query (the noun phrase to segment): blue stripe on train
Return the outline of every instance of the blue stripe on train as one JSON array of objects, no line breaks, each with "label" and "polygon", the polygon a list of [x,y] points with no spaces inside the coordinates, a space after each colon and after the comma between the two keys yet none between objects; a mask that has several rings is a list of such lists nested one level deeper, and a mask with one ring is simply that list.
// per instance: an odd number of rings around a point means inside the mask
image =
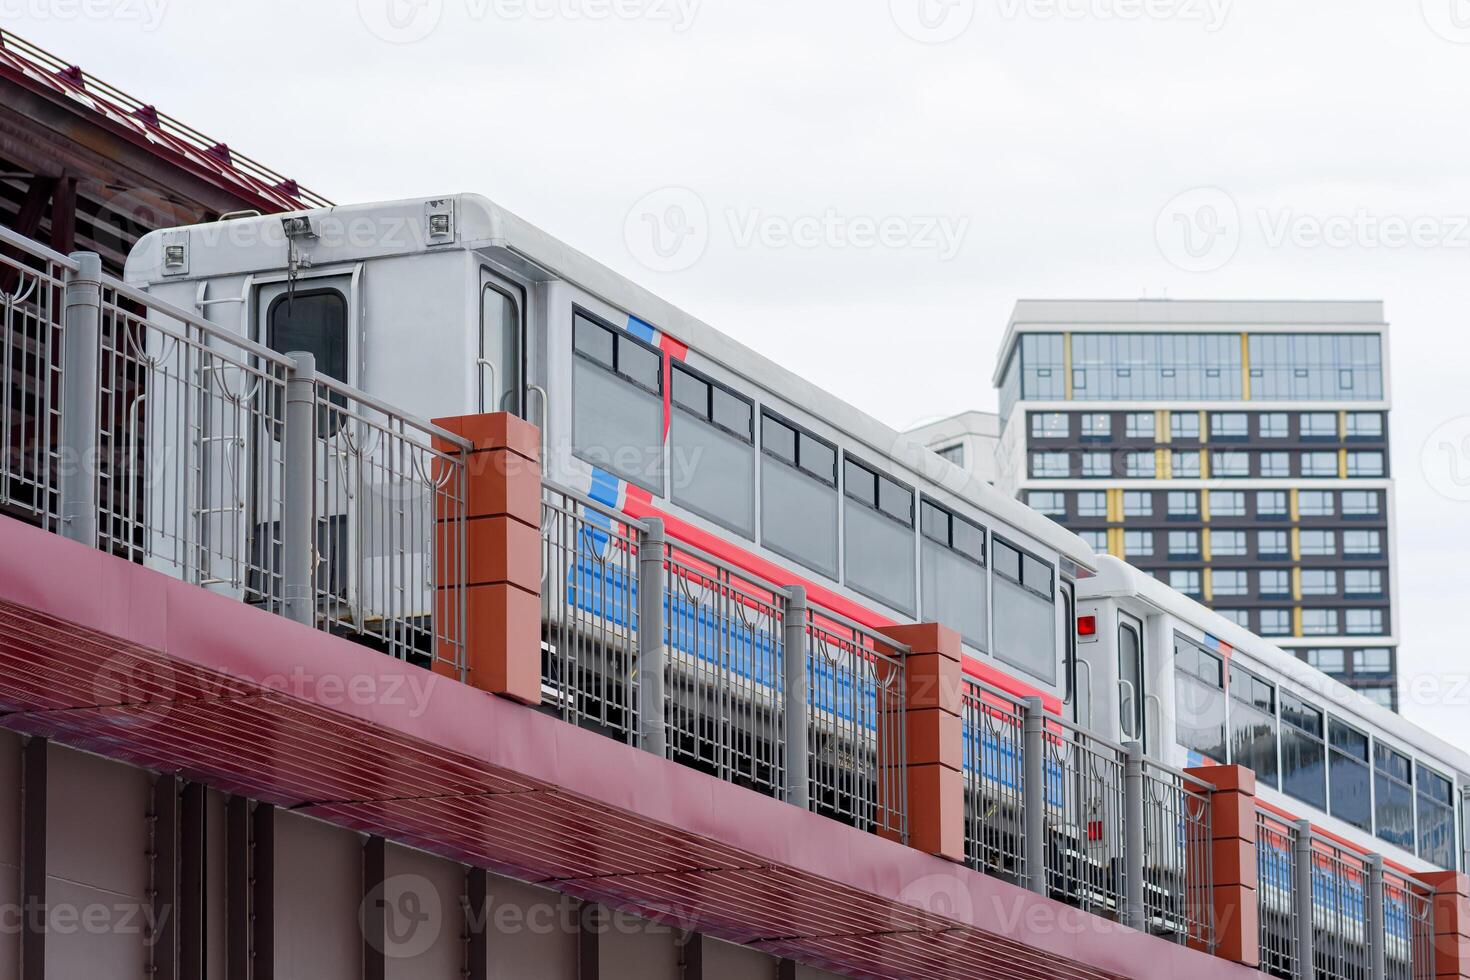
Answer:
[{"label": "blue stripe on train", "polygon": [[[1340,914],[1350,921],[1363,921],[1366,917],[1366,886],[1358,881],[1344,880],[1319,865],[1313,872],[1313,899],[1315,907],[1331,915]],[[1260,873],[1261,887],[1290,891],[1292,884],[1290,880],[1291,856],[1287,849],[1258,843],[1263,852]],[[1385,932],[1392,938],[1407,940],[1412,934],[1407,900],[1386,897],[1384,903]]]},{"label": "blue stripe on train", "polygon": [[[728,622],[685,595],[665,595],[665,613],[670,646],[678,651],[721,666],[726,672],[779,692],[783,685],[776,649],[779,642],[767,631]],[[568,604],[614,625],[626,627],[637,605],[636,571],[606,559],[612,539],[610,517],[588,513],[588,521],[602,526],[580,530],[575,548],[576,557],[566,577]],[[819,660],[809,665],[809,683],[814,708],[869,729],[876,728],[876,685],[855,682],[853,677]],[[599,485],[594,473],[594,490]]]}]

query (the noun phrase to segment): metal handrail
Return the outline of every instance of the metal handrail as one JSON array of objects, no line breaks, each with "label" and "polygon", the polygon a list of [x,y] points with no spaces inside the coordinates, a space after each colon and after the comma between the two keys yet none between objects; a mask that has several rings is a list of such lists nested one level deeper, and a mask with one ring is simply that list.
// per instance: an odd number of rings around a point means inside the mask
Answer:
[{"label": "metal handrail", "polygon": [[0,226],[0,243],[6,246],[20,249],[36,257],[55,263],[70,271],[77,271],[79,265],[68,256],[54,250],[30,237],[22,235],[8,228]]},{"label": "metal handrail", "polygon": [[337,394],[355,403],[412,426],[430,435],[440,438],[462,450],[473,450],[473,442],[434,423],[405,412],[348,385],[317,372],[313,380],[320,387]]}]

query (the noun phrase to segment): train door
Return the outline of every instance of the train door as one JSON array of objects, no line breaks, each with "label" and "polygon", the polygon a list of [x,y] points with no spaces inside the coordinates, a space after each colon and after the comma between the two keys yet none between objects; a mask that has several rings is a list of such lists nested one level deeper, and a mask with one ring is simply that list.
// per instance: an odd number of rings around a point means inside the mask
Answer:
[{"label": "train door", "polygon": [[[353,324],[354,277],[348,273],[261,284],[256,289],[253,306],[257,342],[279,353],[308,352],[314,355],[317,375],[351,385],[356,375],[358,361]],[[360,557],[371,560],[378,545],[348,531],[359,503],[352,477],[351,449],[366,441],[350,427],[347,418],[333,409],[348,409],[345,398],[332,391],[317,412],[316,543],[316,588],[319,601],[333,601],[341,608],[322,610],[329,615],[351,617],[350,610],[356,605],[355,582],[350,581],[349,569],[356,568]],[[279,575],[280,508],[278,502],[284,457],[283,430],[276,424],[257,441],[254,464],[253,509],[256,515],[258,567]],[[269,596],[261,585],[256,598]]]},{"label": "train door", "polygon": [[1081,704],[1082,699],[1078,693],[1078,679],[1077,618],[1075,594],[1075,585],[1069,579],[1062,579],[1060,591],[1064,621],[1064,681],[1065,689],[1069,694],[1072,721],[1079,725],[1085,724]]},{"label": "train door", "polygon": [[526,314],[523,290],[487,270],[482,270],[478,365],[478,406],[481,413],[504,411],[524,417],[525,337]]},{"label": "train door", "polygon": [[1145,652],[1143,627],[1140,621],[1120,611],[1118,625],[1118,658],[1120,729],[1122,740],[1141,742],[1147,750],[1146,712],[1145,667]]}]

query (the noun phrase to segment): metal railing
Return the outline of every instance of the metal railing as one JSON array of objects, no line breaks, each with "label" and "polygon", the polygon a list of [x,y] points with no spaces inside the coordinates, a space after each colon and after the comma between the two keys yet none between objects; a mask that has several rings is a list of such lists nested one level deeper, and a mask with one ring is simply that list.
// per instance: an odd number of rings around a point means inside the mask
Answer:
[{"label": "metal railing", "polygon": [[1288,821],[1261,808],[1256,812],[1260,971],[1285,980],[1428,980],[1435,975],[1433,899],[1429,886],[1385,867],[1380,855],[1364,854],[1314,832],[1308,820]]},{"label": "metal railing", "polygon": [[0,228],[0,287],[4,317],[0,397],[5,407],[0,505],[6,512],[187,582],[362,641],[397,657],[464,675],[464,590],[445,586],[465,582],[466,440],[315,373],[313,359],[275,352],[108,276],[92,252],[65,257]]},{"label": "metal railing", "polygon": [[1034,870],[1026,864],[1026,791],[1025,748],[1027,705],[988,685],[967,681],[963,694],[962,734],[965,793],[966,856],[970,866],[1018,884],[1029,884]]},{"label": "metal railing", "polygon": [[[1044,786],[1045,837],[1030,844],[1044,855],[1045,893],[1075,906],[1143,928],[1141,897],[1131,914],[1125,908],[1127,883],[1125,825],[1141,829],[1141,809],[1135,822],[1126,823],[1128,791],[1125,782],[1129,750],[1057,718],[1048,718],[1043,740],[1042,767]],[[1141,859],[1141,846],[1132,851]],[[1141,874],[1132,876],[1141,883]]]},{"label": "metal railing", "polygon": [[1143,851],[1142,868],[1144,912],[1149,932],[1210,949],[1214,948],[1212,786],[1188,774],[1148,759],[1142,762]]},{"label": "metal railing", "polygon": [[634,520],[576,491],[545,482],[542,503],[542,704],[564,719],[860,828],[907,835],[905,676],[902,645],[816,604],[809,606],[804,589],[773,584],[685,543],[667,541],[660,520]]}]

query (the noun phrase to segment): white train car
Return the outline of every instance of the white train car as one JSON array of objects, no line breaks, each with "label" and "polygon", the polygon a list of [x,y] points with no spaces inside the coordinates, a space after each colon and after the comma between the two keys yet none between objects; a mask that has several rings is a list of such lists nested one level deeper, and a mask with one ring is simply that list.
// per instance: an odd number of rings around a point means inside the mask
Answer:
[{"label": "white train car", "polygon": [[1078,583],[1081,724],[1115,739],[1141,741],[1150,755],[1179,767],[1237,763],[1256,771],[1259,799],[1281,816],[1310,820],[1315,828],[1416,871],[1459,867],[1464,835],[1459,788],[1470,782],[1470,756],[1116,557],[1100,557],[1097,574]]},{"label": "white train car", "polygon": [[[233,220],[148,234],[133,251],[125,270],[129,282],[271,350],[313,352],[318,372],[428,419],[506,409],[542,425],[548,478],[633,517],[661,517],[673,537],[779,585],[802,585],[823,606],[872,629],[896,622],[943,621],[963,633],[969,673],[1016,695],[1039,695],[1054,713],[1072,704],[1072,596],[1077,576],[1089,574],[1097,558],[1080,538],[908,441],[886,426],[479,196],[463,195]],[[374,589],[354,579],[382,554],[343,564],[345,620],[373,615]],[[274,515],[260,513],[252,524],[263,537]],[[378,551],[370,536],[355,547]]]}]

